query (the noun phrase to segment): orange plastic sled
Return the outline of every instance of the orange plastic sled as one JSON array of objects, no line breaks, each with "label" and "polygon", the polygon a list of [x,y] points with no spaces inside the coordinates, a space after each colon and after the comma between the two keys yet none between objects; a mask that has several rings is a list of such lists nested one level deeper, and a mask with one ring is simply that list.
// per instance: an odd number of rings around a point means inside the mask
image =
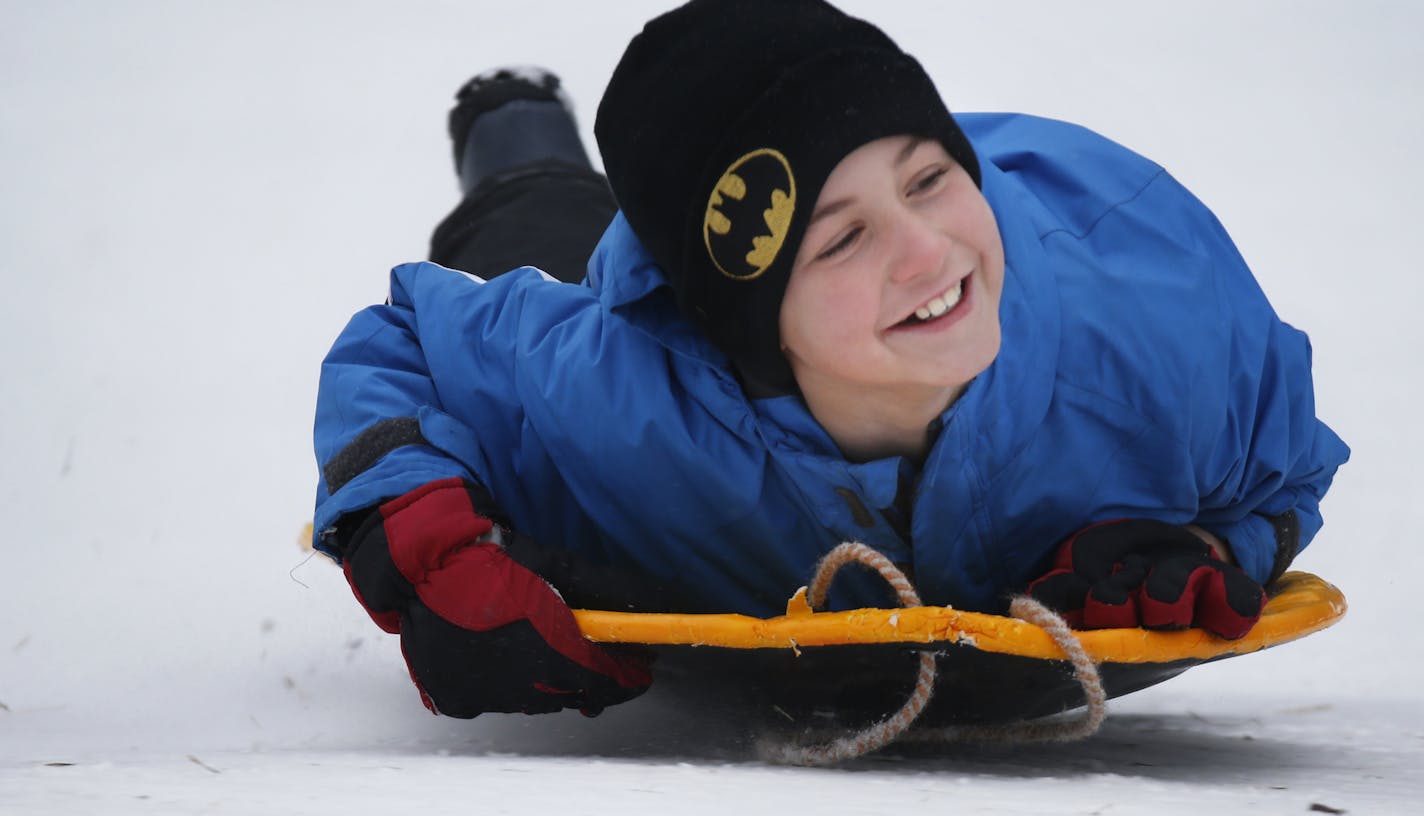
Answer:
[{"label": "orange plastic sled", "polygon": [[[870,721],[896,709],[904,700],[920,653],[927,649],[939,654],[934,700],[918,721],[923,725],[996,724],[1042,717],[1084,705],[1085,698],[1062,649],[1040,628],[1013,618],[938,607],[812,612],[802,591],[791,599],[785,616],[763,619],[731,614],[658,614],[579,610],[574,613],[584,634],[596,642],[651,645],[660,657],[654,673],[659,683],[680,689],[694,705],[715,699],[751,706],[797,722]],[[1158,684],[1202,663],[1251,653],[1301,638],[1335,624],[1347,610],[1343,595],[1338,588],[1307,572],[1289,572],[1269,588],[1269,600],[1261,619],[1245,637],[1231,642],[1199,630],[1155,631],[1135,628],[1080,631],[1075,634],[1098,668],[1107,697],[1116,697]]]}]

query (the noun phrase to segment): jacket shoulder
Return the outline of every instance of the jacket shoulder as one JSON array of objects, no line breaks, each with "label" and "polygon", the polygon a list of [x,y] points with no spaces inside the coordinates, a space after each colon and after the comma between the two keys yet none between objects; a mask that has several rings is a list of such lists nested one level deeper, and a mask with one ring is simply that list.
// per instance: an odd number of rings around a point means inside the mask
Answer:
[{"label": "jacket shoulder", "polygon": [[987,162],[1025,188],[1052,214],[1057,228],[1081,234],[1086,232],[1106,213],[1134,197],[1164,171],[1160,165],[1086,127],[1062,121],[1023,114],[1001,113],[972,113],[957,116],[983,164]]},{"label": "jacket shoulder", "polygon": [[1031,217],[1005,211],[1001,215],[1023,225],[1035,250],[1013,259],[1039,268],[1052,281],[1062,325],[1055,376],[1059,386],[1098,403],[1112,402],[1178,435],[1193,422],[1185,407],[1204,376],[1230,359],[1229,348],[1245,305],[1232,302],[1231,283],[1251,275],[1210,211],[1158,164],[1089,129],[1061,121],[1016,114],[983,114],[966,117],[966,131],[996,171],[1032,200]]}]

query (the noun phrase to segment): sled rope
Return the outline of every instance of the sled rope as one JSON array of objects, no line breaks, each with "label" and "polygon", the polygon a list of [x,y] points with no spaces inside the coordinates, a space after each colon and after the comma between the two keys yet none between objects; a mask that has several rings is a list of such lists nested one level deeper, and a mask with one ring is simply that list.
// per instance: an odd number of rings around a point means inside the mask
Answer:
[{"label": "sled rope", "polygon": [[[915,687],[909,698],[899,710],[886,719],[860,730],[819,745],[797,745],[788,743],[766,746],[763,750],[769,760],[798,765],[826,765],[861,756],[883,747],[898,738],[913,724],[930,700],[936,676],[935,656],[928,652],[922,652]],[[819,562],[806,594],[807,602],[813,610],[823,609],[833,577],[844,566],[851,563],[859,563],[879,573],[896,592],[903,608],[922,606],[920,598],[902,571],[880,552],[859,542],[844,542],[836,547]]]},{"label": "sled rope", "polygon": [[901,605],[906,608],[922,606],[922,602],[905,574],[880,552],[860,542],[845,542],[835,548],[819,562],[807,592],[807,601],[813,610],[823,610],[833,577],[848,563],[857,562],[876,571],[896,592]]},{"label": "sled rope", "polygon": [[1068,742],[1087,738],[1099,729],[1106,716],[1106,696],[1097,667],[1061,616],[1036,600],[1022,595],[1012,598],[1010,615],[1043,629],[1068,656],[1084,695],[1087,710],[1078,718],[1051,717],[993,726],[952,726],[916,730],[904,736],[909,742]]},{"label": "sled rope", "polygon": [[[1043,629],[1068,656],[1087,702],[1087,714],[1076,720],[1031,721],[1000,726],[979,726],[910,730],[931,699],[937,674],[935,654],[922,650],[915,687],[900,709],[880,722],[821,744],[801,745],[786,743],[763,746],[763,753],[768,760],[801,765],[827,765],[862,756],[907,735],[914,741],[997,741],[1022,742],[1069,741],[1087,737],[1098,730],[1106,714],[1106,697],[1097,667],[1061,616],[1027,596],[1014,597],[1009,614]],[[845,542],[833,549],[818,564],[805,596],[812,610],[823,610],[832,580],[842,567],[855,562],[877,572],[896,592],[902,608],[921,607],[922,601],[905,574],[880,552],[860,542]]]}]

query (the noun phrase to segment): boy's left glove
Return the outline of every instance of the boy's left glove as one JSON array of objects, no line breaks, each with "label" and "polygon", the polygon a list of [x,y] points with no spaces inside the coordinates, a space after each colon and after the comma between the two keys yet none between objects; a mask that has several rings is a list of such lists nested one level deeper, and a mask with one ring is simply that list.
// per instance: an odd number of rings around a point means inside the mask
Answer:
[{"label": "boy's left glove", "polygon": [[605,648],[584,638],[569,607],[543,578],[511,558],[499,535],[515,535],[496,526],[490,517],[499,515],[487,493],[478,485],[453,478],[427,484],[370,512],[344,545],[343,560],[347,578],[363,606],[382,629],[401,636],[402,651],[424,703],[434,712],[467,719],[484,712],[550,713],[573,707],[592,717],[607,706],[633,699],[647,689],[652,680],[644,656]]},{"label": "boy's left glove", "polygon": [[1068,538],[1058,550],[1053,569],[1028,585],[1028,595],[1063,614],[1070,627],[1085,629],[1135,627],[1154,629],[1202,628],[1228,640],[1244,637],[1261,615],[1266,599],[1263,588],[1238,568],[1217,558],[1207,543],[1184,527],[1148,519],[1129,519],[1091,525]]}]

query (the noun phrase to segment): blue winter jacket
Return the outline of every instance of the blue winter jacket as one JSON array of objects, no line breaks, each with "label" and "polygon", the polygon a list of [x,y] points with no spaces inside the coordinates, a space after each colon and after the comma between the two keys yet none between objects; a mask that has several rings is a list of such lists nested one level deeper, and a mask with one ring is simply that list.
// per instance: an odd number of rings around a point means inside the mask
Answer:
[{"label": "blue winter jacket", "polygon": [[[897,458],[860,463],[846,461],[797,396],[749,399],[722,354],[679,315],[663,276],[619,215],[598,245],[584,286],[555,283],[526,267],[485,283],[425,262],[394,269],[389,302],[356,314],[323,364],[315,428],[317,462],[325,467],[361,433],[376,426],[418,428],[332,485],[324,475],[317,494],[318,547],[334,556],[332,531],[337,518],[443,477],[460,476],[485,485],[519,531],[673,589],[680,610],[778,614],[821,555],[843,540],[865,541],[908,569],[925,602],[994,611],[1044,569],[1058,541],[1090,522],[1132,515],[1201,525],[1226,539],[1247,574],[1264,581],[1277,554],[1271,518],[1295,511],[1303,547],[1322,526],[1318,504],[1349,448],[1315,416],[1309,340],[1277,317],[1226,233],[1210,212],[1160,167],[1080,127],[1021,115],[979,114],[958,117],[980,157],[984,193],[997,217],[1006,252],[1001,353],[941,417],[942,428],[920,471]],[[832,599],[839,606],[882,602],[865,584],[850,582]],[[914,491],[907,538],[891,522],[900,484]]]}]

